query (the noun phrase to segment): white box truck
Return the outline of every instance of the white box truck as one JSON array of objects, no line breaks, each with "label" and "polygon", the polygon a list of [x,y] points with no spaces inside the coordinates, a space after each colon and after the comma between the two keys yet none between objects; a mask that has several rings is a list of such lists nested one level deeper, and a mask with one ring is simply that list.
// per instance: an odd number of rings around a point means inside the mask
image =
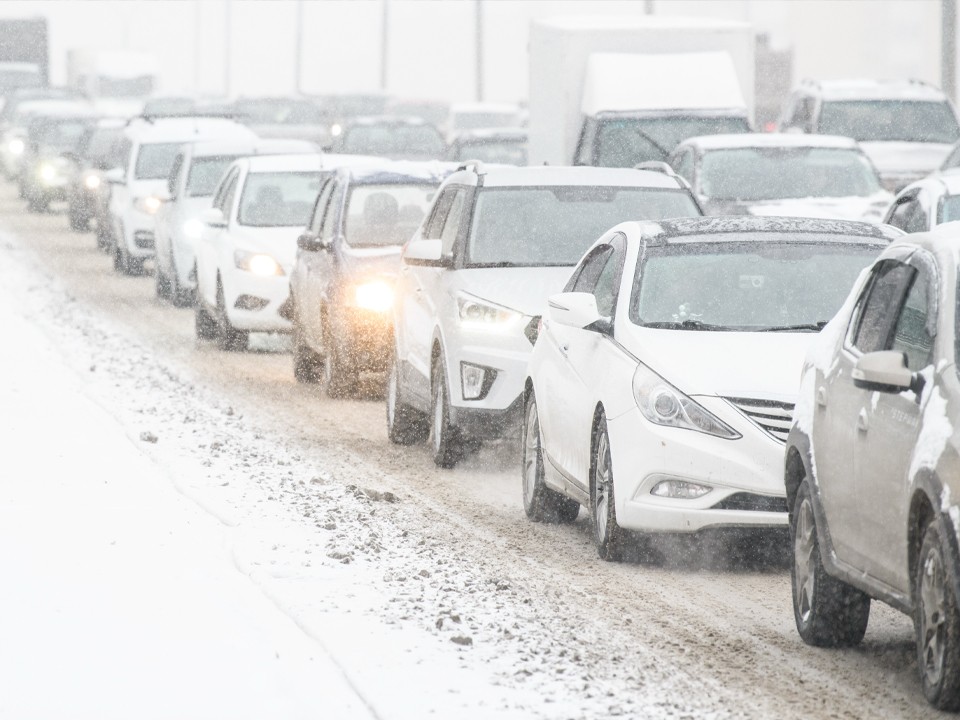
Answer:
[{"label": "white box truck", "polygon": [[638,17],[563,17],[532,22],[530,35],[529,164],[567,165],[572,164],[630,167],[644,161],[663,160],[681,140],[696,135],[749,131],[753,108],[755,39],[751,25],[739,22],[655,15]]},{"label": "white box truck", "polygon": [[68,51],[67,58],[68,85],[82,93],[101,111],[109,115],[134,115],[140,112],[146,99],[152,95],[156,85],[158,64],[155,56],[141,52],[74,49]]}]

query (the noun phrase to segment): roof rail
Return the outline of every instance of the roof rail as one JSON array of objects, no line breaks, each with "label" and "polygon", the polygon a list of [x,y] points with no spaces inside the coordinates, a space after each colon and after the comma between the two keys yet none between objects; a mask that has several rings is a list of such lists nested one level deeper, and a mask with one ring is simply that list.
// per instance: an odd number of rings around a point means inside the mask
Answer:
[{"label": "roof rail", "polygon": [[195,112],[171,113],[166,113],[162,112],[150,114],[143,114],[134,116],[129,119],[127,124],[139,120],[141,120],[152,124],[158,120],[173,119],[224,119],[235,120],[243,115],[236,113],[215,111],[211,112],[193,111]]},{"label": "roof rail", "polygon": [[647,171],[658,172],[673,177],[678,177],[676,171],[667,163],[663,161],[645,161],[634,166],[634,169]]},{"label": "roof rail", "polygon": [[456,169],[457,172],[462,171],[472,171],[479,175],[485,175],[486,173],[485,167],[482,161],[474,159],[475,160],[468,160],[459,165]]}]

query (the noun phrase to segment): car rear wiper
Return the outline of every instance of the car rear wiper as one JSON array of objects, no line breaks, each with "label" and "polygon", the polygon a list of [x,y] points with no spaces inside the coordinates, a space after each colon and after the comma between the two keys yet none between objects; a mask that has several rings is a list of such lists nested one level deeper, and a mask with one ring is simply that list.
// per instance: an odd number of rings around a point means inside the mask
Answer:
[{"label": "car rear wiper", "polygon": [[813,323],[779,326],[773,326],[755,329],[755,332],[777,332],[806,331],[819,332],[826,326],[829,321],[818,321]]},{"label": "car rear wiper", "polygon": [[741,329],[728,326],[705,323],[699,320],[688,319],[680,321],[663,321],[644,323],[640,326],[647,328],[685,330],[710,331],[736,331]]}]

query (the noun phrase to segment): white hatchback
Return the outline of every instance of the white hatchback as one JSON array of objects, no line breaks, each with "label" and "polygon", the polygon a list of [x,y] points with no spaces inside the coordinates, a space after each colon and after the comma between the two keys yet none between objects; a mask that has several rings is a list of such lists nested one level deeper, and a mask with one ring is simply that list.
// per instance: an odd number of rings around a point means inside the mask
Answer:
[{"label": "white hatchback", "polygon": [[839,309],[856,277],[900,231],[867,223],[779,218],[705,218],[619,225],[604,235],[579,263],[564,292],[553,296],[531,359],[524,391],[523,497],[526,513],[533,520],[573,521],[581,504],[590,508],[600,557],[617,560],[628,539],[626,531],[689,533],[712,527],[784,527],[788,523],[782,473],[785,443],[798,390],[803,359],[810,342]]},{"label": "white hatchback", "polygon": [[197,247],[197,279],[196,334],[199,339],[215,339],[222,350],[244,350],[251,332],[289,332],[292,325],[277,312],[289,296],[289,277],[295,261],[298,237],[309,220],[322,182],[323,158],[318,154],[251,157],[237,160],[228,169],[217,187],[212,206],[203,216],[205,227]]}]

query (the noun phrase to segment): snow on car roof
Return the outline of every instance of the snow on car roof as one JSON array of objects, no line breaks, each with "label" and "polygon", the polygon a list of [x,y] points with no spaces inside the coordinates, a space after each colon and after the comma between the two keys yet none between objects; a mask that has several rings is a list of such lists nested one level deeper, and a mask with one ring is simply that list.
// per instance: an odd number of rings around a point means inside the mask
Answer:
[{"label": "snow on car roof", "polygon": [[604,186],[638,186],[654,188],[677,189],[682,186],[675,177],[664,173],[626,168],[537,166],[531,167],[518,167],[502,166],[494,168],[488,167],[483,176],[483,187],[542,186],[548,185],[565,186],[589,185]]},{"label": "snow on car roof", "polygon": [[194,157],[200,157],[236,155],[314,154],[320,150],[315,143],[303,140],[254,138],[243,140],[226,141],[214,140],[203,140],[192,143],[192,153]]},{"label": "snow on car roof", "polygon": [[525,128],[508,128],[489,128],[466,130],[459,131],[455,137],[455,141],[463,143],[476,142],[511,141],[517,141],[522,142],[527,140],[529,131]]},{"label": "snow on car roof", "polygon": [[298,154],[255,156],[246,158],[240,162],[246,162],[250,173],[273,172],[286,172],[319,171],[323,169],[323,156],[317,152],[307,154]]},{"label": "snow on car roof", "polygon": [[384,160],[379,163],[358,167],[345,167],[340,171],[350,176],[352,182],[360,184],[423,182],[438,183],[460,167],[461,163],[448,163],[436,161],[419,162],[409,161],[395,161]]},{"label": "snow on car roof", "polygon": [[938,88],[920,81],[903,80],[851,79],[849,80],[834,80],[809,83],[819,88],[820,93],[824,100],[908,100],[941,102],[946,99],[944,93]]},{"label": "snow on car roof", "polygon": [[902,236],[902,232],[889,226],[854,221],[785,217],[718,216],[718,217],[686,218],[643,223],[645,237],[668,242],[679,242],[690,241],[696,236],[697,241],[705,240],[704,236],[737,235],[748,233],[774,233],[787,235],[814,234],[821,236],[834,236],[838,242],[855,239],[875,239],[890,242]]},{"label": "snow on car roof", "polygon": [[700,136],[687,139],[680,145],[691,145],[703,150],[754,148],[829,148],[852,149],[859,147],[853,138],[839,136],[798,133],[743,133],[733,134]]},{"label": "snow on car roof", "polygon": [[125,132],[133,141],[143,143],[186,142],[203,137],[233,139],[253,138],[257,136],[248,128],[231,120],[223,118],[195,117],[181,117],[179,118],[156,118],[152,120],[136,118],[131,121]]}]

